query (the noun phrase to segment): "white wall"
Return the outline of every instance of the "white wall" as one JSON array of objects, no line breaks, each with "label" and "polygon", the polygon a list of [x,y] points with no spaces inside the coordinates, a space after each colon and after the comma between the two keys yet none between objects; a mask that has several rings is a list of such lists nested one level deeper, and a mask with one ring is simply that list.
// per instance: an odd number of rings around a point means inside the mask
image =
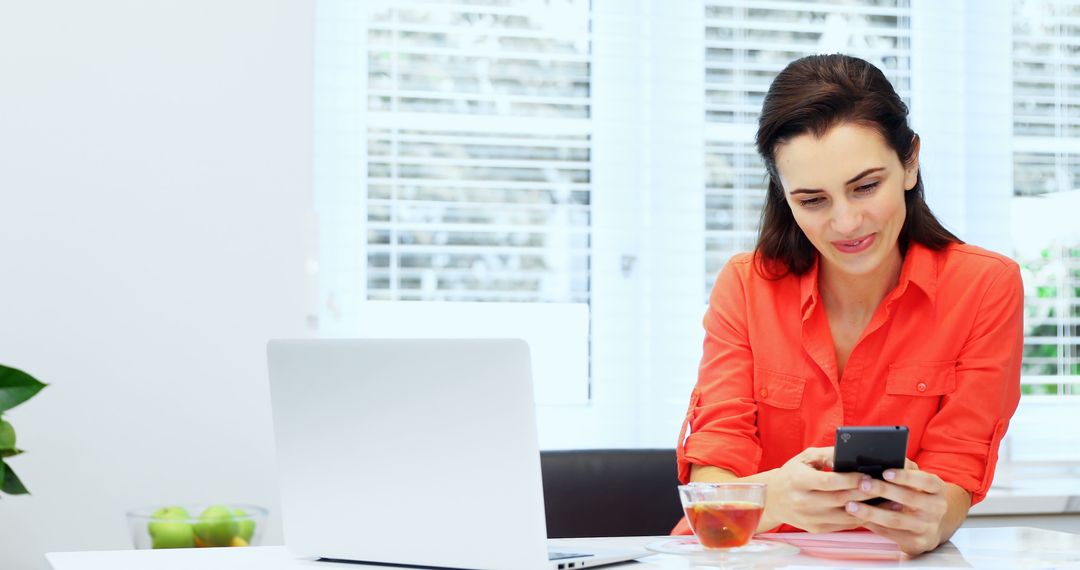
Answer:
[{"label": "white wall", "polygon": [[[46,568],[45,551],[130,548],[123,511],[131,506],[179,501],[238,501],[277,507],[264,348],[267,337],[306,334],[304,258],[310,248],[312,4],[305,0],[0,1],[0,362],[26,369],[51,384],[42,394],[8,414],[27,453],[10,461],[34,496],[0,498],[0,568]],[[268,526],[268,541],[281,542],[277,517]]]}]

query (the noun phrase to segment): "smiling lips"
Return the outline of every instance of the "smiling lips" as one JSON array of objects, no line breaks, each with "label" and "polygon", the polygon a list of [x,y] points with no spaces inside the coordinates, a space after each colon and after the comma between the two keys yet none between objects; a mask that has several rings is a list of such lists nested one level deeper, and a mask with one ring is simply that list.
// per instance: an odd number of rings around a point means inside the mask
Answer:
[{"label": "smiling lips", "polygon": [[847,253],[852,254],[861,252],[869,248],[875,242],[876,233],[853,240],[837,241],[830,242],[842,253]]}]

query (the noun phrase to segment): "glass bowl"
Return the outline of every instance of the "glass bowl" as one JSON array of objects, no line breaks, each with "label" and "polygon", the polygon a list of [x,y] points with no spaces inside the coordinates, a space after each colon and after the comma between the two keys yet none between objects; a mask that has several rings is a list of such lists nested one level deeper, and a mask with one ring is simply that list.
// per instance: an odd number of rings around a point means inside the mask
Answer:
[{"label": "glass bowl", "polygon": [[260,544],[268,515],[267,509],[258,506],[238,504],[179,504],[133,509],[127,512],[128,527],[136,549],[249,546]]}]

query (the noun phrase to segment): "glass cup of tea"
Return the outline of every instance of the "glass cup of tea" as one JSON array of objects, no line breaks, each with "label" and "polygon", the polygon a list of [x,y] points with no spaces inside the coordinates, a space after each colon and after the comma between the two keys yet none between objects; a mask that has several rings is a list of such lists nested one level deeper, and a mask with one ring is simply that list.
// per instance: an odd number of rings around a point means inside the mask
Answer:
[{"label": "glass cup of tea", "polygon": [[690,526],[701,545],[706,549],[724,549],[745,546],[750,540],[758,525],[764,509],[766,484],[761,483],[692,483],[678,487],[682,505]]}]

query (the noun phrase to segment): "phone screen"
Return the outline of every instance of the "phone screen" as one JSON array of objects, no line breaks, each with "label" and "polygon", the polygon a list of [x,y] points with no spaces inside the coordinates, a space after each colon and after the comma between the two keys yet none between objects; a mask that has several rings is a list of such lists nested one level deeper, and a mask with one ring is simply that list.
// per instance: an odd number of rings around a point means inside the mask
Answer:
[{"label": "phone screen", "polygon": [[[834,472],[856,472],[863,473],[877,479],[882,479],[884,470],[892,468],[904,468],[908,436],[908,426],[845,426],[837,428],[834,461]],[[877,498],[868,500],[867,504],[878,504],[886,500]]]}]

